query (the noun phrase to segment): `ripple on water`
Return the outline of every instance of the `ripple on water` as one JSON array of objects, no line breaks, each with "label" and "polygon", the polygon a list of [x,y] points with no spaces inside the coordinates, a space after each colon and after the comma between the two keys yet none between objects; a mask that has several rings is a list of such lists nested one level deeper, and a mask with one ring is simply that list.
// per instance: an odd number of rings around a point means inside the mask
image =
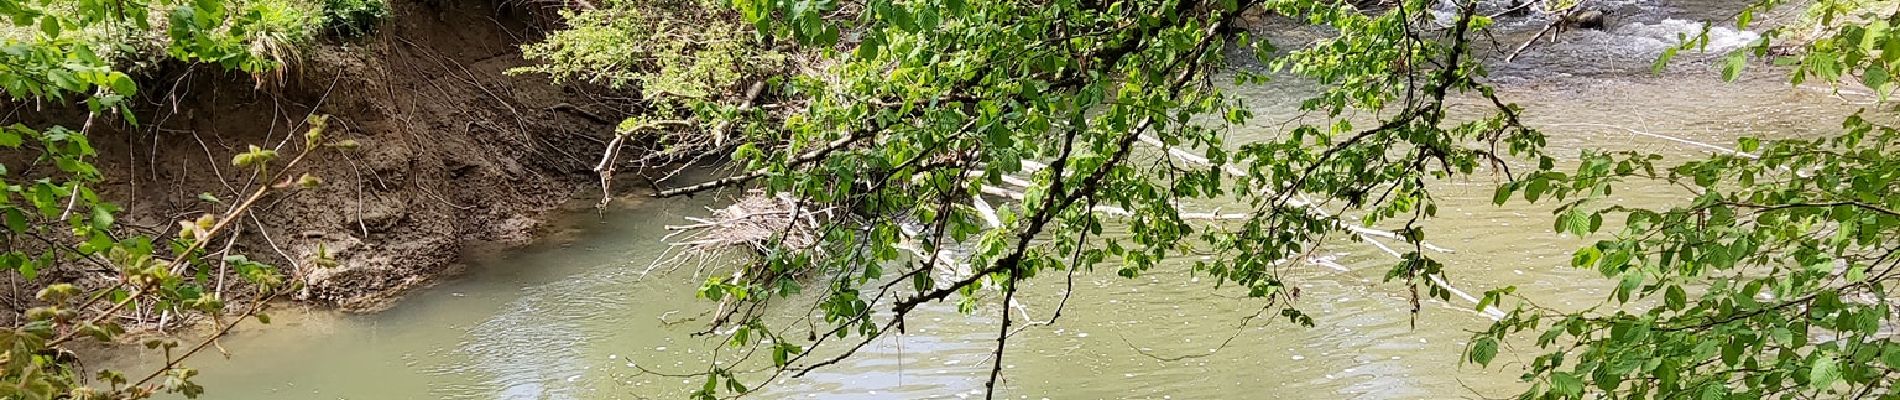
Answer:
[{"label": "ripple on water", "polygon": [[[445,365],[430,372],[441,375],[472,374],[488,377],[487,386],[501,388],[496,398],[507,400],[562,400],[577,399],[575,389],[568,378],[581,375],[588,369],[589,363],[583,359],[582,350],[587,340],[579,322],[583,320],[572,312],[553,312],[549,310],[584,310],[589,308],[567,303],[582,297],[592,280],[574,279],[551,284],[524,293],[521,297],[509,303],[501,312],[469,329],[470,339],[457,349],[471,360],[468,365]],[[479,398],[481,388],[448,388],[443,388],[444,395],[472,395]]]}]

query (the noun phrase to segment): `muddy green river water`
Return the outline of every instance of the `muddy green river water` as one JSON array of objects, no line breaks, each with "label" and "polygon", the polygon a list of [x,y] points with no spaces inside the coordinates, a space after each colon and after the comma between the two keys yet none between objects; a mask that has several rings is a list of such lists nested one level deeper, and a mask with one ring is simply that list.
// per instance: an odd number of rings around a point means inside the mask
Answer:
[{"label": "muddy green river water", "polygon": [[[705,312],[712,304],[692,297],[698,281],[687,271],[643,276],[640,272],[663,251],[664,225],[704,214],[715,199],[653,200],[631,195],[606,214],[580,213],[557,222],[562,233],[524,248],[474,258],[467,274],[409,297],[387,311],[362,315],[281,311],[271,327],[245,328],[223,342],[230,358],[210,354],[195,360],[210,399],[361,400],[404,399],[529,400],[680,399],[701,381],[640,373],[641,368],[666,372],[702,371],[716,344],[690,336],[704,325],[683,321]],[[1004,362],[1004,397],[1035,399],[1433,399],[1514,396],[1522,360],[1507,349],[1490,370],[1458,363],[1465,338],[1491,321],[1464,302],[1430,302],[1413,324],[1403,286],[1379,281],[1393,258],[1367,243],[1338,243],[1321,251],[1327,265],[1305,264],[1291,277],[1302,289],[1301,307],[1316,316],[1316,328],[1274,322],[1237,326],[1261,304],[1165,268],[1130,281],[1106,271],[1078,276],[1074,295],[1059,324],[1027,330],[1014,340]],[[1528,122],[1548,131],[1552,154],[1571,156],[1584,147],[1647,150],[1677,157],[1699,156],[1744,134],[1785,137],[1823,134],[1865,99],[1808,88],[1791,88],[1770,76],[1734,84],[1717,82],[1713,73],[1694,66],[1660,77],[1647,74],[1648,60],[1673,33],[1692,26],[1678,19],[1627,22],[1606,32],[1585,31],[1548,50],[1570,63],[1499,68],[1505,99],[1525,105]],[[1612,285],[1591,272],[1567,269],[1568,256],[1583,240],[1553,234],[1547,209],[1519,204],[1491,206],[1491,178],[1439,182],[1444,207],[1429,226],[1434,242],[1457,252],[1440,255],[1454,284],[1472,293],[1511,284],[1556,306],[1594,304]],[[847,361],[801,379],[777,382],[747,397],[761,399],[885,399],[981,397],[999,307],[993,304],[967,315],[941,303],[913,317],[905,334],[880,341]],[[1264,121],[1278,121],[1296,106],[1304,92],[1282,86],[1235,89],[1253,99]],[[1024,290],[1023,307],[1034,318],[1045,318],[1062,290],[1060,279],[1042,279]],[[1624,201],[1657,205],[1683,197],[1670,188],[1619,188]],[[1693,7],[1638,3],[1667,13],[1693,13]]]}]

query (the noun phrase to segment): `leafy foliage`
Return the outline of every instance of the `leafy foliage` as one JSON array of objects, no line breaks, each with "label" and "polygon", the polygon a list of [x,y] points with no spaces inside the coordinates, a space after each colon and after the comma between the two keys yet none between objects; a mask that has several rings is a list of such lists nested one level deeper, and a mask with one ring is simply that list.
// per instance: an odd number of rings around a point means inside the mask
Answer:
[{"label": "leafy foliage", "polygon": [[[214,282],[210,272],[228,269],[249,286],[249,305],[218,329],[220,335],[241,319],[260,313],[264,300],[286,286],[276,268],[233,253],[207,249],[213,240],[226,240],[229,225],[274,188],[264,185],[220,213],[208,213],[180,223],[176,236],[157,238],[123,232],[115,217],[121,210],[94,191],[106,178],[92,162],[96,154],[87,136],[95,124],[114,117],[137,123],[127,103],[139,87],[119,66],[138,62],[136,55],[146,50],[186,62],[206,62],[255,75],[262,85],[266,74],[280,69],[295,56],[295,47],[308,40],[313,24],[307,6],[280,0],[255,0],[240,2],[207,1],[99,2],[36,1],[0,3],[0,12],[9,21],[4,46],[0,46],[0,83],[11,101],[83,104],[90,113],[82,127],[9,125],[0,128],[0,149],[19,162],[0,166],[0,187],[5,187],[0,213],[5,223],[0,268],[44,285],[21,325],[0,331],[0,399],[99,399],[144,398],[163,391],[195,397],[204,390],[189,380],[196,373],[177,362],[210,346],[208,341],[173,352],[179,343],[162,339],[147,346],[166,350],[168,364],[144,376],[127,376],[115,371],[99,371],[94,381],[82,375],[80,362],[67,347],[85,337],[109,344],[128,329],[121,325],[120,311],[132,305],[157,312],[227,314],[226,301],[239,293]],[[276,164],[291,170],[322,144],[323,118],[312,118],[307,141],[293,159]],[[254,148],[233,163],[256,168],[266,183],[282,178],[265,170],[275,152]]]},{"label": "leafy foliage", "polygon": [[[1733,81],[1745,67],[1750,57],[1773,59],[1776,65],[1791,67],[1790,84],[1799,85],[1814,79],[1830,84],[1856,80],[1870,89],[1883,101],[1895,91],[1894,72],[1900,61],[1900,33],[1894,30],[1900,19],[1891,2],[1875,0],[1819,0],[1805,3],[1800,22],[1768,27],[1757,42],[1729,54],[1722,66],[1722,77]],[[1787,3],[1782,0],[1758,0],[1735,14],[1734,24],[1739,29],[1748,29],[1755,25],[1756,15],[1770,12]],[[1709,30],[1715,24],[1707,24],[1699,34],[1684,41],[1679,48],[1706,48],[1710,41]],[[1678,52],[1672,48],[1656,64],[1659,69]]]},{"label": "leafy foliage", "polygon": [[[860,2],[737,0],[730,5],[765,44],[811,60],[801,74],[764,79],[774,113],[742,109],[676,92],[701,127],[746,126],[730,155],[742,172],[732,177],[661,192],[671,196],[754,182],[767,192],[789,194],[827,221],[812,248],[772,247],[756,263],[706,281],[698,294],[722,304],[711,331],[725,333],[734,347],[769,348],[777,374],[802,374],[848,357],[851,351],[903,325],[906,314],[924,304],[958,297],[961,308],[973,312],[989,287],[1012,299],[1021,280],[1109,265],[1119,276],[1138,277],[1178,254],[1211,254],[1191,269],[1279,306],[1282,318],[1308,324],[1280,272],[1330,235],[1367,236],[1379,232],[1409,244],[1388,277],[1426,287],[1429,297],[1449,297],[1414,222],[1437,212],[1425,182],[1524,156],[1544,165],[1541,134],[1517,124],[1516,109],[1491,96],[1467,43],[1490,23],[1462,2],[1448,28],[1425,11],[1439,2],[1403,1],[1391,12],[1366,13],[1342,2],[1309,0],[1235,1],[1172,0],[1023,2],[946,0]],[[648,83],[669,59],[639,45],[647,20],[607,8],[569,15],[571,28],[528,50],[549,63],[532,70],[610,84]],[[1229,47],[1245,49],[1278,68],[1327,84],[1322,94],[1304,104],[1321,119],[1263,143],[1229,144],[1224,133],[1252,118],[1244,103],[1210,82],[1225,64]],[[1341,30],[1341,34],[1285,55],[1231,26],[1239,14],[1256,6]],[[765,319],[777,302],[813,288],[821,292],[812,320],[780,325]],[[1470,122],[1446,119],[1445,101],[1460,92],[1494,100],[1495,113]],[[701,399],[749,390],[725,362],[708,368]],[[1188,204],[1214,199],[1247,205],[1241,217],[1201,224]],[[1357,130],[1342,115],[1351,109],[1399,109],[1370,129]],[[1362,227],[1393,219],[1408,221],[1397,233]],[[995,364],[1015,322],[1004,312]],[[1243,84],[1261,82],[1265,76],[1242,72],[1233,77]],[[812,356],[826,345],[844,347],[836,356]],[[1355,221],[1336,216],[1341,209],[1362,211]],[[1111,218],[1128,232],[1106,232]],[[983,197],[1010,199],[992,208]]]},{"label": "leafy foliage", "polygon": [[[1559,231],[1580,234],[1594,233],[1610,215],[1625,220],[1616,237],[1577,251],[1574,266],[1593,269],[1618,282],[1612,298],[1616,303],[1645,305],[1570,313],[1527,306],[1492,328],[1485,338],[1499,341],[1506,333],[1541,330],[1535,345],[1553,350],[1532,363],[1532,373],[1547,379],[1526,395],[1541,398],[1579,397],[1581,388],[1560,382],[1575,380],[1617,397],[1786,398],[1866,394],[1891,387],[1887,375],[1898,365],[1881,362],[1900,350],[1888,331],[1894,316],[1887,286],[1895,278],[1894,239],[1900,226],[1900,197],[1891,181],[1900,176],[1900,164],[1889,158],[1900,132],[1856,117],[1847,121],[1845,135],[1820,139],[1775,141],[1753,153],[1725,155],[1659,170],[1656,157],[1636,154],[1591,154],[1574,174],[1544,173],[1516,187],[1530,198],[1546,189],[1555,200],[1574,196],[1559,210]],[[1688,204],[1657,210],[1601,205],[1617,182],[1653,178],[1687,187],[1696,194]],[[1754,151],[1753,139],[1742,146]]]},{"label": "leafy foliage", "polygon": [[677,98],[706,100],[737,89],[744,79],[772,69],[784,59],[746,33],[732,12],[698,0],[613,0],[602,3],[598,8],[561,11],[567,28],[555,32],[543,41],[523,46],[525,58],[540,60],[541,64],[513,69],[511,73],[542,73],[552,75],[557,81],[576,80],[617,88],[635,86],[650,100]]},{"label": "leafy foliage", "polygon": [[382,0],[325,0],[323,7],[323,26],[338,36],[349,38],[363,37],[373,32],[377,26],[389,18],[391,12],[386,1]]},{"label": "leafy foliage", "polygon": [[317,22],[314,5],[288,0],[198,1],[157,0],[146,2],[75,3],[54,1],[14,2],[0,7],[11,23],[0,29],[8,43],[0,84],[13,99],[61,99],[90,92],[94,86],[114,89],[87,98],[96,111],[134,93],[131,79],[116,71],[169,59],[209,63],[253,74],[262,82],[265,73],[277,70],[296,57],[299,48],[312,40]]},{"label": "leafy foliage", "polygon": [[[1542,351],[1523,377],[1533,385],[1519,398],[1700,398],[1704,399],[1889,398],[1895,395],[1893,374],[1900,369],[1900,344],[1893,335],[1896,319],[1892,287],[1900,262],[1900,193],[1893,181],[1900,178],[1900,130],[1872,120],[1889,116],[1887,106],[1847,118],[1839,134],[1821,138],[1766,141],[1751,136],[1739,139],[1738,150],[1669,167],[1660,156],[1628,152],[1587,152],[1577,170],[1567,173],[1546,169],[1498,189],[1500,204],[1521,193],[1526,201],[1557,200],[1555,231],[1579,235],[1597,234],[1608,221],[1622,221],[1609,238],[1574,253],[1573,266],[1597,270],[1617,284],[1606,304],[1580,311],[1543,308],[1527,298],[1509,316],[1479,335],[1467,358],[1476,363],[1490,363],[1496,344],[1518,333],[1537,334],[1533,344]],[[1856,2],[1821,1],[1810,7],[1808,25],[1821,35],[1789,59],[1794,84],[1813,77],[1833,84],[1855,72],[1883,98],[1893,89],[1884,77],[1896,52],[1884,49],[1893,10]],[[1615,206],[1609,199],[1618,185],[1659,183],[1678,186],[1691,193],[1687,203],[1664,208]],[[1746,26],[1754,13],[1776,5],[1766,1],[1741,12],[1739,24]],[[1724,77],[1733,80],[1741,62],[1732,57]],[[1487,298],[1518,296],[1509,288],[1490,293]],[[1753,51],[1763,55],[1769,48],[1765,39]]]},{"label": "leafy foliage", "polygon": [[[243,71],[260,77],[268,72],[279,70],[296,57],[298,47],[314,36],[317,18],[310,6],[286,0],[252,0],[234,3],[195,1],[191,7],[176,6],[168,13],[166,30],[170,40],[167,53],[178,60],[212,63],[228,69]],[[133,29],[144,30],[151,28],[134,23]]]}]

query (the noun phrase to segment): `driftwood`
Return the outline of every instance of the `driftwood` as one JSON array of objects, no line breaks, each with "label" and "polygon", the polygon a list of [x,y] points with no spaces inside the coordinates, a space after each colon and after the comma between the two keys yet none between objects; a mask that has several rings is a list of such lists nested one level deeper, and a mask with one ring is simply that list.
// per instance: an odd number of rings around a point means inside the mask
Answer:
[{"label": "driftwood", "polygon": [[[767,195],[755,189],[725,208],[709,209],[711,215],[705,218],[687,217],[692,223],[666,226],[670,233],[661,239],[669,244],[668,255],[658,258],[645,272],[650,272],[662,265],[677,266],[688,262],[703,266],[707,261],[718,258],[732,249],[746,249],[753,256],[768,254],[776,246],[797,250],[811,250],[818,244],[818,228],[832,216],[828,209],[810,209],[801,201],[787,194]],[[752,276],[756,278],[767,274],[763,271],[755,271]]]}]

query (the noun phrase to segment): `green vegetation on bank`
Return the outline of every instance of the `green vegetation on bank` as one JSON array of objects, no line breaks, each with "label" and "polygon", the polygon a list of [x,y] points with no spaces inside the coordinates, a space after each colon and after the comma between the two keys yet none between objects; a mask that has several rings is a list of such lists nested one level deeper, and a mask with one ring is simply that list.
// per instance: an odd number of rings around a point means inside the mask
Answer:
[{"label": "green vegetation on bank", "polygon": [[[163,391],[195,396],[204,390],[190,381],[195,372],[177,361],[206,349],[210,341],[182,343],[167,338],[146,343],[148,348],[163,348],[168,364],[153,371],[90,370],[67,348],[81,339],[110,343],[128,330],[119,313],[134,308],[157,314],[205,313],[216,317],[219,334],[248,317],[262,318],[261,305],[289,282],[275,268],[214,246],[234,222],[269,192],[315,186],[316,177],[295,175],[301,161],[324,145],[324,118],[312,116],[302,142],[269,149],[254,146],[231,161],[236,168],[253,170],[263,182],[285,185],[259,185],[244,198],[223,200],[205,196],[221,212],[190,216],[162,237],[128,232],[116,220],[121,209],[96,191],[108,179],[94,163],[97,154],[91,143],[97,125],[139,123],[131,105],[140,88],[135,73],[162,63],[198,63],[250,74],[260,87],[274,82],[316,38],[326,15],[318,5],[291,0],[110,2],[105,1],[0,1],[0,14],[9,21],[0,50],[0,86],[6,90],[7,102],[59,109],[76,107],[86,115],[78,126],[14,124],[0,128],[0,142],[7,163],[0,168],[5,200],[0,205],[6,228],[0,235],[0,270],[12,271],[38,289],[33,306],[0,336],[1,399],[103,399],[144,398]],[[369,18],[350,11],[334,23],[370,26]],[[223,283],[225,271],[235,280],[231,287]]]},{"label": "green vegetation on bank", "polygon": [[363,37],[374,32],[377,26],[386,21],[390,16],[391,11],[388,4],[383,0],[325,0],[322,5],[322,27],[332,33],[345,38],[354,38]]},{"label": "green vegetation on bank", "polygon": [[552,75],[558,82],[581,81],[619,89],[637,89],[645,99],[660,103],[715,100],[723,94],[741,92],[742,80],[770,73],[784,63],[784,57],[761,43],[734,18],[735,13],[720,5],[698,0],[612,0],[599,3],[596,8],[561,11],[566,28],[552,32],[545,40],[523,47],[523,56],[541,63],[515,69],[513,74],[540,73]]}]

